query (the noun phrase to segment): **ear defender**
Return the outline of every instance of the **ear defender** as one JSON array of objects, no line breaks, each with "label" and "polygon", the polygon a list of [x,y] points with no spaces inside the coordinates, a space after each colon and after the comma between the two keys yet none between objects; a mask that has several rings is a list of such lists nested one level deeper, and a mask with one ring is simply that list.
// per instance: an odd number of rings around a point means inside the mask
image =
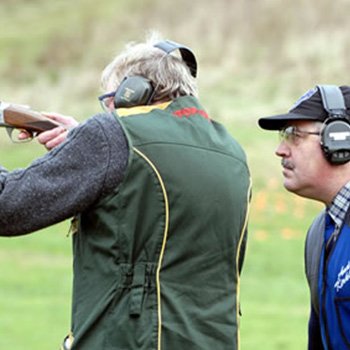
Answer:
[{"label": "ear defender", "polygon": [[145,105],[149,103],[153,95],[154,89],[150,81],[142,76],[132,76],[130,77],[125,77],[118,88],[114,96],[114,104],[115,108],[120,108],[131,107],[139,105]]},{"label": "ear defender", "polygon": [[[155,89],[152,85],[151,81],[141,76],[131,76],[129,77],[125,77],[116,91],[114,98],[114,104],[115,108],[131,107],[150,104],[155,94]],[[175,50],[179,50],[182,59],[188,67],[193,77],[196,77],[197,73],[197,62],[194,53],[187,47],[169,40],[165,40],[154,45],[154,46],[164,51],[168,55]]]},{"label": "ear defender", "polygon": [[324,109],[327,111],[329,116],[325,122],[321,137],[321,147],[328,161],[332,164],[338,165],[346,163],[350,160],[350,120],[346,113],[345,101],[342,93],[339,87],[332,85],[317,85],[321,95]]}]

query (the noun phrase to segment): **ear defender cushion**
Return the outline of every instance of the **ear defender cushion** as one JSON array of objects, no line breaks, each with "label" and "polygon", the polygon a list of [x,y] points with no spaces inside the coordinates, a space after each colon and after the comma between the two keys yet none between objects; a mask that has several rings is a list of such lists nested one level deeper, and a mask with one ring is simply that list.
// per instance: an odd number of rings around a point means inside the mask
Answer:
[{"label": "ear defender cushion", "polygon": [[325,154],[327,159],[333,164],[344,164],[350,160],[350,127],[349,123],[344,120],[334,120],[327,124],[324,128],[322,133],[321,144],[323,150]]},{"label": "ear defender cushion", "polygon": [[133,107],[139,105],[144,105],[148,104],[154,90],[150,81],[142,76],[134,76],[130,77],[125,77],[118,88],[114,97],[114,102],[115,108]]},{"label": "ear defender cushion", "polygon": [[329,117],[325,122],[321,137],[321,147],[326,157],[331,164],[344,164],[350,160],[350,128],[349,119],[346,113],[346,108],[343,94],[340,88],[334,85],[317,85],[321,95],[323,107],[328,113]]}]

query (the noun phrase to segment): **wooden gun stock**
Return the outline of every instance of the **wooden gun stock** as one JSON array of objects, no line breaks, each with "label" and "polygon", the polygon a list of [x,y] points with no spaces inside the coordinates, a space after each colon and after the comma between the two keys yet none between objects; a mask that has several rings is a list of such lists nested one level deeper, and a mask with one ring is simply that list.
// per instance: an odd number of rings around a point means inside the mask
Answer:
[{"label": "wooden gun stock", "polygon": [[19,105],[5,103],[1,102],[0,105],[0,126],[4,126],[10,128],[23,129],[31,133],[38,133],[55,128],[55,127],[60,126],[60,124],[44,116],[40,113],[24,107]]}]

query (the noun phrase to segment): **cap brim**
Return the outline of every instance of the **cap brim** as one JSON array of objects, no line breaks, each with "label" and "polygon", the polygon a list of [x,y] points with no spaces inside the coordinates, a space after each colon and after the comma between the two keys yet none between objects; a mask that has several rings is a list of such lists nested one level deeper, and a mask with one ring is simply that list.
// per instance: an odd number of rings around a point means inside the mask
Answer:
[{"label": "cap brim", "polygon": [[266,117],[260,118],[258,121],[259,126],[263,129],[270,130],[279,130],[283,128],[289,121],[304,120],[311,120],[316,121],[320,119],[316,116],[308,116],[296,113],[286,113],[288,114],[284,114]]}]

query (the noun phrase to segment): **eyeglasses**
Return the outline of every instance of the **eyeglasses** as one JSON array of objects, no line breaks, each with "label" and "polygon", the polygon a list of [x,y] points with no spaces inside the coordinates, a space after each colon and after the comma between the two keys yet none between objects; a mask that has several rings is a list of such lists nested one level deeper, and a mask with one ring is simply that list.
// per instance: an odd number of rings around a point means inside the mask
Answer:
[{"label": "eyeglasses", "polygon": [[98,99],[103,110],[106,110],[104,111],[108,112],[108,105],[110,101],[111,98],[114,98],[116,91],[111,91],[113,92],[106,93],[98,97]]},{"label": "eyeglasses", "polygon": [[312,131],[307,131],[298,129],[296,126],[289,126],[279,131],[280,140],[282,141],[286,141],[290,143],[296,143],[299,139],[307,136],[308,135],[315,135],[320,136],[322,132]]},{"label": "eyeglasses", "polygon": [[101,103],[105,103],[105,100],[108,99],[109,99],[115,96],[116,92],[117,91],[111,91],[113,92],[106,93],[98,97],[98,99],[100,102]]}]

